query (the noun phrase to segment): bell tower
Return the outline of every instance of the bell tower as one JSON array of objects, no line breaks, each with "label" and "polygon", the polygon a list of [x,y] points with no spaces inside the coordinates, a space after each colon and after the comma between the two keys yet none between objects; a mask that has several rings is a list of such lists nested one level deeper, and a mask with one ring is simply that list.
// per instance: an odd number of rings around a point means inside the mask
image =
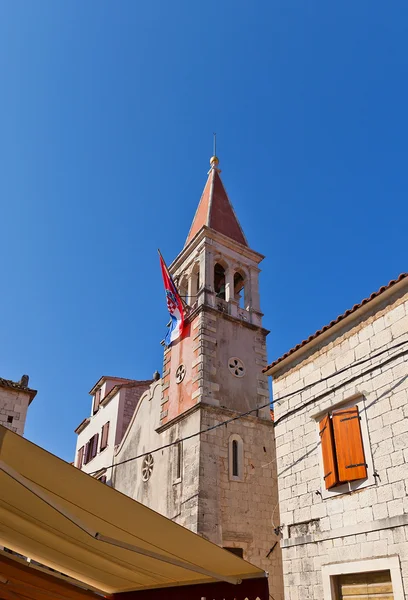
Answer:
[{"label": "bell tower", "polygon": [[221,180],[218,157],[212,156],[205,186],[184,247],[169,268],[180,294],[186,303],[184,332],[181,337],[165,349],[162,376],[141,399],[116,457],[117,466],[115,486],[185,527],[238,554],[268,572],[271,594],[275,600],[283,600],[283,580],[279,536],[279,516],[274,431],[270,410],[268,380],[261,372],[266,363],[266,331],[262,325],[259,290],[259,265],[264,256],[250,248]]},{"label": "bell tower", "polygon": [[169,267],[181,295],[186,302],[186,326],[183,338],[165,351],[164,364],[161,424],[165,425],[200,404],[223,408],[239,412],[245,412],[259,407],[258,416],[268,419],[270,414],[268,382],[261,369],[266,363],[266,332],[262,327],[259,292],[259,264],[264,257],[250,248],[228,197],[220,176],[219,159],[214,155],[210,161],[210,167],[207,180],[183,250]]}]

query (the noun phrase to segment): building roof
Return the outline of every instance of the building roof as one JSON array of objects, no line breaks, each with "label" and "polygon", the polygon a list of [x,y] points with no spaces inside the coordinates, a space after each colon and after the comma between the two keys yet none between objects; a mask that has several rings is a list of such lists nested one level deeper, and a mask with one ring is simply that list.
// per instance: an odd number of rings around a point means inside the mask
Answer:
[{"label": "building roof", "polygon": [[186,241],[186,245],[193,239],[203,226],[207,226],[216,231],[223,234],[245,246],[249,246],[246,239],[220,177],[220,171],[217,167],[219,161],[217,157],[212,157],[210,161],[211,168],[208,174],[208,178],[205,186],[195,215]]},{"label": "building roof", "polygon": [[29,405],[37,394],[37,390],[32,389],[25,385],[20,382],[15,382],[11,380],[0,378],[0,387],[11,389],[29,394]]},{"label": "building roof", "polygon": [[375,299],[404,279],[408,278],[408,273],[401,273],[397,279],[392,280],[386,285],[381,287],[378,291],[374,292],[368,297],[364,299],[359,303],[354,305],[352,308],[347,310],[329,323],[301,342],[263,369],[264,373],[268,371],[299,350],[304,347],[330,329]]},{"label": "building roof", "polygon": [[93,395],[98,388],[102,386],[104,382],[108,380],[126,383],[129,382],[136,382],[136,380],[132,379],[118,377],[108,376],[101,376],[99,380],[96,382],[88,394]]}]

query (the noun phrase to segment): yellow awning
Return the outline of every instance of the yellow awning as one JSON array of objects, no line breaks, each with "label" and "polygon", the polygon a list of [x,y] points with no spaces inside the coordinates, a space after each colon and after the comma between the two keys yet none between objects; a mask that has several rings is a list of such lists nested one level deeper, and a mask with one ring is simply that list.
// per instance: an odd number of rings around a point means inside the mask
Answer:
[{"label": "yellow awning", "polygon": [[118,592],[223,581],[238,584],[239,580],[264,577],[264,571],[250,564],[95,479],[0,425],[0,544],[67,575],[95,589],[109,594]]}]

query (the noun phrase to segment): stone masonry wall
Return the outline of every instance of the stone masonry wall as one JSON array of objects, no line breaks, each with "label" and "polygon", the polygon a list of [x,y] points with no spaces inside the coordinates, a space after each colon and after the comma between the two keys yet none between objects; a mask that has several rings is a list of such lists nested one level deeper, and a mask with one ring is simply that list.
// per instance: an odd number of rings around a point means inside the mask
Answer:
[{"label": "stone masonry wall", "polygon": [[29,403],[29,395],[25,392],[0,387],[0,424],[17,433],[20,435],[24,435],[24,430],[27,411]]},{"label": "stone masonry wall", "polygon": [[[268,572],[269,576],[270,593],[275,600],[282,600],[283,594],[281,551],[278,537],[274,531],[274,521],[279,524],[279,512],[276,473],[276,464],[273,423],[271,421],[249,416],[201,435],[198,533],[223,547],[238,547],[243,549],[245,559]],[[243,439],[244,457],[244,464],[242,481],[231,480],[229,469],[229,439],[232,434],[237,434]],[[228,419],[237,414],[230,411],[208,406],[202,408],[201,428],[205,429]]]},{"label": "stone masonry wall", "polygon": [[[274,379],[275,421],[281,525],[284,525],[282,543],[286,600],[332,598],[323,591],[322,567],[329,564],[395,555],[399,557],[404,588],[404,599],[408,597],[408,354],[408,304],[408,295],[398,292],[354,323],[328,339],[289,370],[277,374]],[[359,490],[327,497],[322,480],[321,451],[317,421],[320,415],[353,398],[360,402],[360,413],[366,422],[369,443],[364,452],[372,458],[371,484]],[[309,404],[285,418],[286,413],[306,403]],[[321,380],[345,368],[343,372],[325,381]],[[278,399],[292,393],[291,398]],[[356,364],[363,359],[369,359],[362,364]]]}]

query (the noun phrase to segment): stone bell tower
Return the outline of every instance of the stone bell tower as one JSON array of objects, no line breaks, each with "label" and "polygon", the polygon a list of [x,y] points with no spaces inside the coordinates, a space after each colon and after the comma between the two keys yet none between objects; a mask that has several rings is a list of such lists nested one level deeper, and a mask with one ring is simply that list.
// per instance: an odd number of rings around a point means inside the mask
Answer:
[{"label": "stone bell tower", "polygon": [[[221,181],[218,158],[214,156],[210,162],[211,166],[205,187],[183,250],[171,265],[170,270],[181,295],[187,303],[187,326],[183,339],[165,352],[163,397],[161,423],[165,424],[201,403],[212,406],[243,412],[268,404],[269,395],[267,378],[262,374],[262,368],[266,363],[266,332],[262,327],[259,293],[259,264],[264,257],[250,248]],[[260,409],[257,416],[269,419],[269,406]]]},{"label": "stone bell tower", "polygon": [[[271,592],[276,600],[283,598],[281,554],[276,529],[279,519],[274,433],[270,410],[268,380],[261,372],[266,363],[266,337],[268,333],[262,326],[259,289],[259,264],[264,257],[250,248],[220,178],[219,159],[212,156],[207,180],[183,250],[170,266],[170,271],[186,304],[186,322],[184,335],[164,352],[161,404],[158,432],[166,441],[188,440],[177,445],[168,467],[177,477],[168,476],[167,513],[179,522],[218,544],[228,548],[269,572]],[[177,491],[174,482],[180,482],[181,488]]]}]

